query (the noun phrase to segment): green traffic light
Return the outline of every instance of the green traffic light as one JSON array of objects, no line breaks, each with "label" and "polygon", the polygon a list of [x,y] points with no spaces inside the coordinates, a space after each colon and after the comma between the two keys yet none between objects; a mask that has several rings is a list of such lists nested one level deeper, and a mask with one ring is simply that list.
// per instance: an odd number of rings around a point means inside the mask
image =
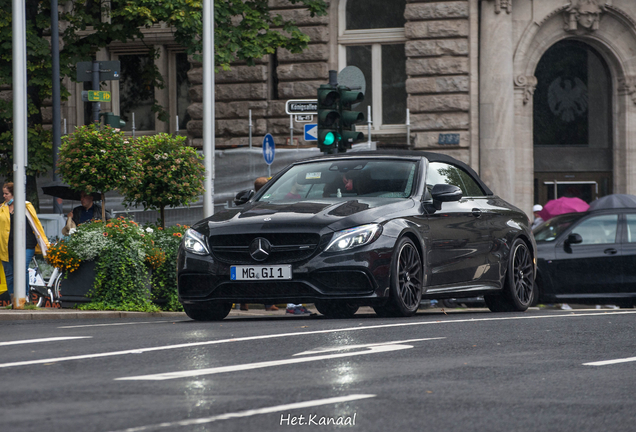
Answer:
[{"label": "green traffic light", "polygon": [[325,136],[323,142],[326,145],[332,145],[335,141],[335,136],[333,132],[328,132]]}]

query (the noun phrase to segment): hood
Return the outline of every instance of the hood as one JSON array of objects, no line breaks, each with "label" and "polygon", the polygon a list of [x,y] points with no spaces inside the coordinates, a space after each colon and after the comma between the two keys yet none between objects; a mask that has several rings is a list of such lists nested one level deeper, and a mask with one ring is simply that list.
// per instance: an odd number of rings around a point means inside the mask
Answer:
[{"label": "hood", "polygon": [[193,228],[200,232],[209,235],[213,230],[215,234],[225,234],[254,231],[266,231],[275,232],[301,228],[306,231],[319,232],[326,230],[337,231],[359,225],[376,222],[382,222],[388,215],[412,208],[416,204],[410,199],[370,198],[361,197],[346,201],[325,200],[303,201],[284,203],[256,202],[247,204],[241,208],[222,211],[195,224]]}]

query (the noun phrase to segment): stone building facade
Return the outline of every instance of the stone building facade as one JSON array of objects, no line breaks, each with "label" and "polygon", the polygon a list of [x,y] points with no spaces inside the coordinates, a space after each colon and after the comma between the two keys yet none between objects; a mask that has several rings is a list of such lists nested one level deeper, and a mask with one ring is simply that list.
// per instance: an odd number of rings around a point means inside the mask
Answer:
[{"label": "stone building facade", "polygon": [[[373,116],[372,138],[380,148],[406,148],[444,152],[470,164],[496,193],[530,213],[533,204],[564,195],[579,196],[589,201],[609,193],[636,193],[636,1],[625,0],[330,0],[328,16],[312,17],[299,5],[293,5],[287,0],[269,0],[274,12],[295,21],[312,40],[301,55],[280,50],[249,67],[241,63],[216,74],[215,143],[217,150],[248,146],[250,109],[252,116],[254,146],[259,146],[265,133],[274,135],[277,146],[313,146],[302,139],[302,123],[294,123],[294,143],[289,143],[290,119],[284,108],[288,99],[314,99],[318,86],[327,82],[329,69],[339,71],[350,65],[360,67],[366,78],[365,100],[360,109],[366,114],[369,105]],[[170,40],[169,30],[158,27],[150,31],[151,41],[161,48],[161,57],[156,60],[167,78],[165,89],[155,89],[155,97],[171,110],[169,123],[148,122],[148,129],[137,128],[137,134],[162,131],[186,133],[192,146],[202,146],[202,65],[190,62]],[[63,109],[70,127],[83,122],[77,84],[74,99]],[[136,53],[134,44],[121,44],[99,54],[107,60]],[[103,108],[119,114],[125,91],[121,83],[113,89],[113,104]],[[367,124],[359,128],[366,134]]]}]

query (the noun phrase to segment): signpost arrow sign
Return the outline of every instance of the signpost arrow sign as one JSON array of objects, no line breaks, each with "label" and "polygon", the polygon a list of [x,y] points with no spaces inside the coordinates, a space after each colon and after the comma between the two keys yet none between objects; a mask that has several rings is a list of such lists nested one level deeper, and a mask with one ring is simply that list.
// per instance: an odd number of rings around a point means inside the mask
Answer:
[{"label": "signpost arrow sign", "polygon": [[317,141],[317,137],[318,133],[317,124],[308,124],[304,125],[304,140],[307,141]]}]

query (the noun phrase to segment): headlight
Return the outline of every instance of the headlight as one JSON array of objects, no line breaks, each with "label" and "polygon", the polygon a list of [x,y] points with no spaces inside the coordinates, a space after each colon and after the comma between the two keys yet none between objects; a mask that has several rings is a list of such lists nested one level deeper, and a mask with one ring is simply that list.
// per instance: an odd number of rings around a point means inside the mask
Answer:
[{"label": "headlight", "polygon": [[382,231],[382,227],[377,224],[369,224],[337,232],[334,237],[325,250],[329,252],[335,252],[347,250],[370,243],[377,239]]},{"label": "headlight", "polygon": [[191,229],[187,229],[185,235],[184,240],[184,246],[186,250],[195,254],[202,255],[207,255],[210,253],[206,243],[207,243],[205,237],[201,234]]}]

